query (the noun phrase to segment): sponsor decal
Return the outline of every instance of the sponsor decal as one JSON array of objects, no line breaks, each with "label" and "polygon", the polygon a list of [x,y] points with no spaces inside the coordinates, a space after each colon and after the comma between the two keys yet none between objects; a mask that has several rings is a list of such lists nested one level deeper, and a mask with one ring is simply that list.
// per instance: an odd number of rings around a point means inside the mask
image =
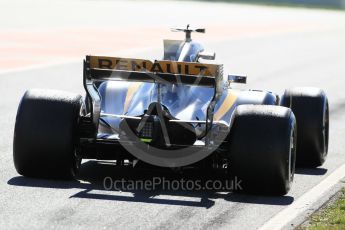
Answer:
[{"label": "sponsor decal", "polygon": [[162,61],[157,60],[153,62],[149,60],[141,59],[121,58],[117,57],[110,57],[90,56],[90,68],[107,69],[130,71],[152,72],[155,73],[166,73],[186,75],[201,75],[211,77],[215,77],[217,73],[218,65],[212,64],[208,64],[188,62]]}]

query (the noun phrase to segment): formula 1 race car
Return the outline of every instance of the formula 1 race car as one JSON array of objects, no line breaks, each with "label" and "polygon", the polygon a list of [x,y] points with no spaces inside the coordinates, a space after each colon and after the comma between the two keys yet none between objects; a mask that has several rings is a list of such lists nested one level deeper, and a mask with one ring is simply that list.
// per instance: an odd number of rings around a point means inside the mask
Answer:
[{"label": "formula 1 race car", "polygon": [[233,87],[237,83],[246,83],[246,77],[233,75],[223,76],[223,65],[215,64],[215,53],[205,53],[203,46],[191,39],[191,32],[205,33],[205,29],[190,29],[188,25],[185,29],[173,29],[185,33],[185,40],[164,40],[164,55],[162,60],[151,60],[96,56],[85,56],[83,82],[87,97],[64,92],[48,90],[27,90],[20,103],[17,114],[14,135],[14,164],[18,173],[24,176],[54,179],[63,179],[74,178],[80,167],[82,159],[114,160],[118,165],[129,164],[133,166],[139,161],[158,166],[174,168],[206,165],[205,170],[215,168],[224,170],[229,177],[237,177],[243,182],[241,186],[245,192],[251,192],[263,194],[285,194],[289,191],[295,170],[295,164],[306,167],[317,167],[324,163],[328,151],[329,113],[328,101],[324,92],[320,89],[308,87],[287,89],[281,97],[273,93],[259,90],[240,90]]}]

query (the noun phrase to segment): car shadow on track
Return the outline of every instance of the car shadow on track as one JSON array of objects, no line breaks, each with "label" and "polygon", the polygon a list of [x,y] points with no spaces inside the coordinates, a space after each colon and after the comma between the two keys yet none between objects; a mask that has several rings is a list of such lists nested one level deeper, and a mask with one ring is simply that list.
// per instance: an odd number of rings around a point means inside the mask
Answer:
[{"label": "car shadow on track", "polygon": [[[220,181],[219,184],[226,182],[221,174],[213,175],[209,172],[203,172],[203,170],[185,170],[183,173],[169,169],[164,169],[155,167],[149,168],[145,167],[134,169],[130,167],[120,167],[108,162],[96,161],[88,161],[82,165],[78,180],[72,181],[58,181],[28,178],[20,176],[14,177],[8,181],[8,185],[46,188],[65,189],[81,189],[81,191],[74,194],[70,198],[105,200],[112,201],[135,202],[169,205],[187,206],[209,208],[215,205],[215,202],[220,199],[231,202],[276,205],[290,205],[295,199],[290,196],[260,196],[235,193],[228,189],[201,189],[196,186],[197,180],[203,188],[207,181]],[[147,181],[160,180],[165,180],[156,186],[143,187],[142,185]],[[185,181],[192,181],[189,187],[185,182],[185,187],[181,187],[181,178]],[[127,187],[134,183],[140,186]],[[118,187],[129,189],[119,191]],[[118,181],[118,186],[114,186],[114,181]]]},{"label": "car shadow on track", "polygon": [[295,172],[296,174],[309,175],[321,176],[326,174],[328,170],[329,169],[321,168],[297,168]]}]

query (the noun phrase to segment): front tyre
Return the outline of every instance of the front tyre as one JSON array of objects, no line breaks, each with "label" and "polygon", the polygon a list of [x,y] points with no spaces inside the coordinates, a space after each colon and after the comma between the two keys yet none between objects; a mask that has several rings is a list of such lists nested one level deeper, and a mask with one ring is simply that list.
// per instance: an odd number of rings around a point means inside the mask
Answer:
[{"label": "front tyre", "polygon": [[76,145],[78,133],[78,123],[82,105],[82,96],[59,91],[47,90],[29,90],[24,95],[20,103],[17,113],[14,134],[13,152],[14,164],[18,173],[24,176],[53,179],[72,179],[76,174],[79,168],[81,160],[76,156]]},{"label": "front tyre", "polygon": [[321,89],[309,87],[299,87],[286,90],[281,99],[281,105],[287,107],[291,108],[296,117],[298,138],[297,145],[297,154],[296,163],[298,166],[309,167],[317,167],[322,165],[326,158],[328,151],[329,127],[329,111],[328,100],[325,94]]},{"label": "front tyre", "polygon": [[296,138],[296,124],[294,115],[290,109],[278,106],[262,105],[239,105],[235,111],[233,124],[230,131],[229,138],[229,144],[230,148],[229,155],[229,169],[231,177],[237,177],[237,181],[241,181],[241,187],[239,192],[243,192],[266,195],[285,195],[289,190],[294,177],[296,150],[295,146]]}]

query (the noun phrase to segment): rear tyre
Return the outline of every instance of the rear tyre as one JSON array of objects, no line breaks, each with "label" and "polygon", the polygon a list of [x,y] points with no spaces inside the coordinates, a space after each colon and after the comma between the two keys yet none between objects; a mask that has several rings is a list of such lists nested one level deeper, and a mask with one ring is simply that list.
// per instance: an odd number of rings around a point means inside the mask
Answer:
[{"label": "rear tyre", "polygon": [[302,88],[293,88],[285,91],[285,92],[281,99],[281,105],[287,107],[291,108],[296,117],[298,138],[297,145],[297,155],[296,162],[297,166],[308,167],[317,167],[322,165],[326,158],[328,151],[329,127],[329,111],[328,100],[325,94],[321,89],[308,87],[304,87]]},{"label": "rear tyre", "polygon": [[79,117],[82,105],[82,97],[74,94],[50,90],[29,90],[24,95],[21,101],[17,112],[14,135],[13,154],[15,167],[18,173],[24,176],[53,179],[70,179],[75,176],[79,168],[81,160],[76,154],[76,144],[78,132],[78,125]]},{"label": "rear tyre", "polygon": [[229,136],[230,145],[229,158],[229,167],[230,175],[240,182],[240,187],[235,189],[240,192],[268,195],[285,195],[289,190],[294,177],[296,150],[295,146],[296,136],[296,124],[294,115],[290,109],[278,106],[262,105],[239,105],[235,111],[233,124]]}]

